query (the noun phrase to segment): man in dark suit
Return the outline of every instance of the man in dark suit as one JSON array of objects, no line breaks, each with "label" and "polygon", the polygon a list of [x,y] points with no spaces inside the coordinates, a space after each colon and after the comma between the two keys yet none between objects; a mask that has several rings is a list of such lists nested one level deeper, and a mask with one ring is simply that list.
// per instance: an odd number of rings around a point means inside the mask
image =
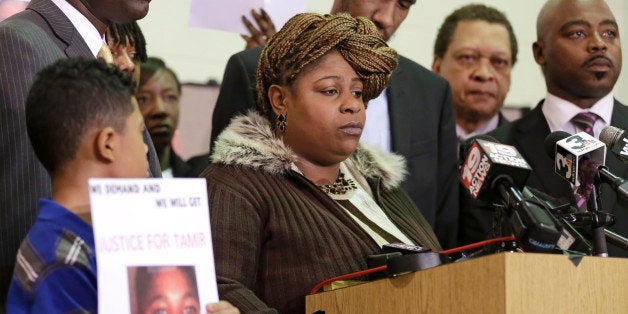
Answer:
[{"label": "man in dark suit", "polygon": [[[548,95],[530,113],[509,125],[497,129],[489,134],[503,143],[514,145],[534,169],[526,184],[554,197],[568,200],[575,204],[574,191],[570,184],[554,172],[554,160],[544,151],[544,140],[551,132],[562,130],[571,133],[583,132],[585,128],[570,120],[582,111],[594,114],[593,129],[594,136],[598,137],[601,129],[608,124],[625,130],[628,126],[628,109],[613,97],[612,90],[618,78],[622,64],[619,31],[616,21],[607,4],[603,0],[580,1],[556,0],[547,2],[540,12],[537,21],[537,40],[533,45],[533,51],[536,62],[541,66],[545,79]],[[619,202],[614,191],[604,183],[601,190],[602,209],[613,212],[617,222],[610,229],[624,236],[628,235],[628,208]],[[628,176],[628,167],[609,152],[606,157],[606,164],[612,172],[621,177]],[[609,256],[628,256],[628,252],[609,243]]]},{"label": "man in dark suit", "polygon": [[[456,245],[458,212],[455,126],[449,85],[445,80],[405,57],[399,55],[399,64],[390,79],[388,88],[376,99],[371,101],[367,114],[367,124],[362,136],[363,140],[369,141],[369,134],[373,135],[370,140],[404,156],[407,160],[409,175],[405,182],[404,187],[435,231],[443,247],[451,247]],[[255,87],[257,62],[262,49],[258,47],[243,51],[232,56],[227,65],[216,106],[213,115],[211,140],[212,144],[233,117],[255,107],[256,99]],[[406,17],[415,0],[373,1],[335,0],[331,12],[347,12],[354,16],[364,16],[373,21],[378,27],[383,38],[388,40]],[[383,114],[376,113],[378,108]]]},{"label": "man in dark suit", "polygon": [[[4,308],[6,293],[12,272],[17,248],[37,216],[37,198],[49,196],[51,192],[51,183],[49,177],[43,167],[37,160],[28,139],[25,123],[25,98],[36,73],[47,65],[61,58],[76,57],[96,57],[103,44],[102,39],[108,24],[112,22],[127,23],[144,17],[148,13],[149,0],[32,0],[26,10],[0,22],[0,201],[0,307]],[[153,163],[158,171],[159,166],[155,159]]]},{"label": "man in dark suit", "polygon": [[[457,9],[447,16],[440,27],[435,42],[432,70],[447,79],[451,86],[456,124],[456,134],[459,142],[480,134],[484,134],[508,122],[500,112],[510,87],[512,69],[517,60],[518,47],[516,37],[509,21],[503,13],[494,8],[479,4],[469,4]],[[461,186],[460,194],[459,244],[465,244],[482,240],[486,237],[483,230],[490,230],[492,219],[492,211],[476,209],[482,204],[472,200],[469,194]],[[489,226],[484,226],[478,222],[488,220]],[[478,235],[475,230],[480,230]]]}]

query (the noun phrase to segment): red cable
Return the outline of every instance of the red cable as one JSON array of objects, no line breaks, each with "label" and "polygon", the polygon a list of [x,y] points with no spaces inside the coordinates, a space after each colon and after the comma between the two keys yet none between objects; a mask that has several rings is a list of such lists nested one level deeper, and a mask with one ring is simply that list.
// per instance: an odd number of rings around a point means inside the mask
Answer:
[{"label": "red cable", "polygon": [[495,238],[478,242],[463,246],[450,249],[441,251],[438,253],[443,254],[448,254],[460,252],[494,243],[511,241],[515,241],[516,240],[514,236],[507,236],[509,237],[505,237]]},{"label": "red cable", "polygon": [[343,280],[353,278],[372,273],[385,270],[387,269],[387,265],[382,265],[384,266],[381,266],[369,269],[348,274],[343,275],[336,277],[328,279],[316,285],[310,292],[310,294],[314,294],[319,290],[325,285],[331,283],[335,281]]},{"label": "red cable", "polygon": [[[331,278],[319,283],[310,291],[310,295],[316,293],[324,286],[333,282],[357,277],[380,271],[387,270],[387,265],[377,267]],[[440,250],[439,254],[448,254],[455,253],[472,249],[494,243],[512,241],[516,240],[514,236],[510,236],[508,237],[504,237],[491,239],[482,241],[459,247],[441,251]]]}]

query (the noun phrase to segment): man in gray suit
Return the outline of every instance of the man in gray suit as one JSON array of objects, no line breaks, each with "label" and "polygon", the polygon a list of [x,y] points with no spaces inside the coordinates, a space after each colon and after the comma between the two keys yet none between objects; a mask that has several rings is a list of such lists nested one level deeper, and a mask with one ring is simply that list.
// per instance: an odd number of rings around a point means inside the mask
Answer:
[{"label": "man in gray suit", "polygon": [[[26,10],[0,22],[0,283],[0,307],[4,309],[4,303],[17,249],[37,215],[37,198],[49,196],[51,191],[51,182],[43,167],[37,160],[28,139],[25,123],[25,98],[36,73],[45,66],[61,58],[76,57],[96,57],[103,44],[103,35],[109,22],[126,23],[142,18],[147,14],[150,0],[32,0]],[[150,163],[159,167],[156,159]]]},{"label": "man in gray suit", "polygon": [[[409,173],[403,186],[435,231],[443,247],[448,248],[456,245],[458,212],[458,197],[455,125],[450,88],[446,80],[403,56],[399,56],[399,65],[392,75],[387,88],[378,98],[370,101],[367,113],[367,123],[361,139],[379,145],[384,149],[393,151],[406,157]],[[257,64],[261,51],[261,46],[243,51],[232,56],[227,65],[216,106],[213,114],[211,142],[215,140],[233,117],[255,107],[255,79]],[[347,0],[335,0],[330,13],[347,12],[354,16],[368,17],[379,28],[381,36],[386,40],[390,38],[406,17],[415,0],[373,0],[369,1]]]}]

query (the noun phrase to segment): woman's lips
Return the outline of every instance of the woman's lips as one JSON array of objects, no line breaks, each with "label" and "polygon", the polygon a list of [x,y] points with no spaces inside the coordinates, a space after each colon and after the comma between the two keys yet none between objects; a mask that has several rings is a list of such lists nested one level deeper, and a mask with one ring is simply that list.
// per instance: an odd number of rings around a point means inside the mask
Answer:
[{"label": "woman's lips", "polygon": [[363,124],[360,122],[350,122],[340,127],[340,130],[346,133],[346,134],[360,136],[362,132],[363,128]]}]

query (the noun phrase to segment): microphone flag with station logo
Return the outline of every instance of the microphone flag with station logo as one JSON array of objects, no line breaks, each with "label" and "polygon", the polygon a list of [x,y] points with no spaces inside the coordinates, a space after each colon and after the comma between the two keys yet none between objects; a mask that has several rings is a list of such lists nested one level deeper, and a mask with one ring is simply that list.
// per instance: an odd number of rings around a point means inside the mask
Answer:
[{"label": "microphone flag with station logo", "polygon": [[489,199],[495,196],[495,190],[493,186],[499,177],[507,175],[512,184],[521,190],[525,184],[531,169],[527,162],[513,146],[489,141],[481,139],[475,139],[468,151],[460,173],[460,179],[464,187],[474,199]]},{"label": "microphone flag with station logo", "polygon": [[[578,171],[585,156],[600,165],[605,165],[606,145],[585,132],[581,132],[565,138],[556,142],[555,149],[555,159],[554,168],[556,173],[568,181],[576,186],[580,186],[581,182],[580,171]],[[553,132],[551,136],[562,137],[562,132]]]}]

